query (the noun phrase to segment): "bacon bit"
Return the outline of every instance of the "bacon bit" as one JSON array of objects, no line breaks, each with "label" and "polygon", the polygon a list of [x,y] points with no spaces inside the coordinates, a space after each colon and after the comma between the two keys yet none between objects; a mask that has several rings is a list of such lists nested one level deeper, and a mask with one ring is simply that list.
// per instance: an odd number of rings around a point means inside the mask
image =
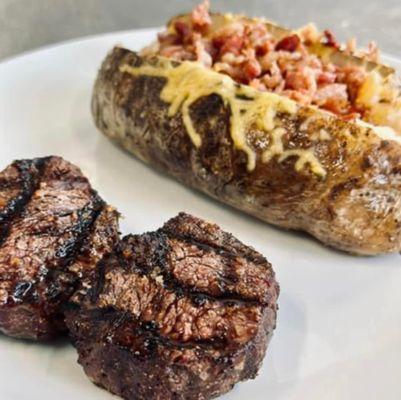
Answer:
[{"label": "bacon bit", "polygon": [[220,50],[220,54],[229,53],[236,54],[234,55],[238,55],[242,52],[241,51],[244,46],[244,38],[239,36],[240,35],[232,35],[234,36],[223,38],[216,38],[217,40],[213,42],[216,46],[217,47],[219,47],[218,44],[221,44]]},{"label": "bacon bit", "polygon": [[260,63],[255,59],[251,59],[245,63],[243,67],[244,74],[245,78],[248,82],[260,76],[262,69]]},{"label": "bacon bit", "polygon": [[326,85],[318,89],[313,99],[313,103],[320,107],[333,112],[338,115],[348,114],[350,111],[350,105],[348,101],[347,86],[344,84],[340,84],[336,83],[332,84]]},{"label": "bacon bit", "polygon": [[174,24],[174,28],[177,34],[182,40],[185,43],[189,42],[192,37],[192,30],[189,25],[182,21],[176,21]]},{"label": "bacon bit", "polygon": [[311,104],[311,97],[303,92],[302,91],[290,90],[285,90],[281,93],[284,95],[295,101],[301,105],[306,106]]},{"label": "bacon bit", "polygon": [[282,76],[280,71],[277,66],[277,69],[273,69],[271,75],[269,74],[265,74],[261,79],[261,80],[267,89],[273,90],[277,90],[281,91],[283,90],[285,85],[285,81]]},{"label": "bacon bit", "polygon": [[300,38],[297,34],[293,34],[284,38],[280,41],[277,44],[275,48],[276,51],[280,51],[280,50],[289,52],[293,52],[297,49],[301,42]]},{"label": "bacon bit", "polygon": [[257,46],[256,49],[256,55],[259,57],[261,57],[274,50],[274,45],[271,40],[267,40],[262,43],[262,44]]},{"label": "bacon bit", "polygon": [[210,1],[208,0],[204,0],[203,2],[196,7],[195,8],[192,12],[192,22],[194,26],[200,28],[204,28],[210,26],[212,22],[209,12],[210,6]]},{"label": "bacon bit", "polygon": [[226,41],[226,37],[222,35],[219,35],[212,38],[212,43],[213,47],[219,50],[219,52],[222,46],[223,46]]},{"label": "bacon bit", "polygon": [[348,94],[351,101],[355,100],[358,94],[360,88],[364,82],[366,78],[367,74],[364,70],[357,66],[347,66],[337,73],[337,80],[339,83],[343,83],[347,85]]},{"label": "bacon bit", "polygon": [[317,76],[317,83],[320,85],[331,84],[335,82],[336,78],[337,75],[335,73],[331,72],[321,71]]},{"label": "bacon bit", "polygon": [[344,84],[335,83],[333,84],[329,84],[321,87],[317,90],[313,100],[317,105],[324,106],[328,101],[332,99],[339,100],[340,102],[347,101],[347,86]]},{"label": "bacon bit", "polygon": [[258,23],[254,25],[246,25],[244,30],[244,34],[247,38],[250,46],[255,49],[264,45],[264,44],[272,41],[272,36],[267,30],[266,25],[262,23]]},{"label": "bacon bit", "polygon": [[323,42],[322,42],[324,45],[338,49],[340,48],[340,45],[337,40],[334,34],[329,30],[325,30],[323,33],[324,37],[323,38]]},{"label": "bacon bit", "polygon": [[341,115],[342,116],[347,114],[349,105],[346,99],[329,98],[321,107],[337,115]]},{"label": "bacon bit", "polygon": [[159,52],[160,55],[165,57],[170,58],[181,61],[190,60],[195,60],[195,56],[194,56],[193,52],[189,51],[185,49],[180,45],[172,45],[174,46],[163,47]]},{"label": "bacon bit", "polygon": [[294,71],[289,71],[286,76],[286,89],[297,90],[306,92],[310,94],[310,95],[314,95],[317,89],[317,85],[313,70],[307,67],[303,67]]},{"label": "bacon bit", "polygon": [[164,46],[180,44],[180,38],[175,34],[169,34],[165,32],[160,32],[162,33],[158,33],[157,38],[158,36],[158,42]]}]

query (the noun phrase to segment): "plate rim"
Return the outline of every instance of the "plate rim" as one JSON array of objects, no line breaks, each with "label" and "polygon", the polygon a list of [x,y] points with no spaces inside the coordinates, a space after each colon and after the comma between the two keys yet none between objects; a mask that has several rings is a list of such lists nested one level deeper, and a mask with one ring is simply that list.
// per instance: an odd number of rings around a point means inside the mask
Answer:
[{"label": "plate rim", "polygon": [[[91,34],[75,37],[68,39],[47,44],[23,51],[19,53],[8,56],[0,59],[0,67],[6,64],[18,61],[23,58],[28,57],[37,53],[49,51],[59,47],[72,45],[79,44],[98,39],[105,37],[119,36],[132,34],[139,33],[156,32],[164,27],[158,26],[154,27],[150,27],[134,29],[130,29]],[[401,57],[400,60],[401,63]]]}]

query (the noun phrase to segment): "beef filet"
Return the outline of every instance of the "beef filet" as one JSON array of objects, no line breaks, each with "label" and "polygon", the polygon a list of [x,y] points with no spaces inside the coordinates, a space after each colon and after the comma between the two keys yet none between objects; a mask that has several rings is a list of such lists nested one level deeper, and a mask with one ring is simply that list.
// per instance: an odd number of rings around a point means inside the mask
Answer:
[{"label": "beef filet", "polygon": [[105,203],[91,187],[88,181],[77,167],[58,157],[48,157],[16,161],[0,173],[0,331],[14,337],[34,339],[49,339],[66,329],[61,309],[65,302],[80,285],[80,280],[88,275],[101,257],[110,250],[118,238],[118,216],[116,211]]},{"label": "beef filet", "polygon": [[118,244],[113,252],[99,263],[96,278],[89,290],[75,295],[71,306],[66,313],[66,322],[79,355],[79,361],[93,382],[126,399],[132,400],[209,399],[227,392],[239,381],[255,377],[261,364],[276,322],[277,299],[279,290],[271,266],[264,257],[215,225],[182,213],[154,232],[127,236]]}]

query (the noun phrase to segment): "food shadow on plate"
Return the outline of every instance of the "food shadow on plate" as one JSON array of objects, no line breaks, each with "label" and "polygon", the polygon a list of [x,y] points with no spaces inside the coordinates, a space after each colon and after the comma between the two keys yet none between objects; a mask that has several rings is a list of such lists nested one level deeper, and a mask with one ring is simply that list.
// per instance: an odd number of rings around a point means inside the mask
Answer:
[{"label": "food shadow on plate", "polygon": [[71,342],[69,338],[67,333],[57,338],[49,340],[40,341],[25,339],[14,338],[6,335],[0,331],[0,341],[9,345],[22,344],[28,347],[36,346],[41,347],[51,347],[56,350],[59,349],[64,349],[71,346]]}]

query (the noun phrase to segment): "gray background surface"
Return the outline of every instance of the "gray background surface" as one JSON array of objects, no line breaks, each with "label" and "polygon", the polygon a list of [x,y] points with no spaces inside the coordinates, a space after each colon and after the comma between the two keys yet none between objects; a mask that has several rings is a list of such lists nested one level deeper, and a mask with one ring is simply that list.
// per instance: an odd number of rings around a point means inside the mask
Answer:
[{"label": "gray background surface", "polygon": [[[170,16],[190,9],[197,1],[181,0],[0,0],[0,59],[45,45],[73,38],[97,33],[163,25]],[[321,28],[332,28],[341,39],[353,36],[357,37],[361,45],[375,39],[383,51],[401,57],[401,0],[378,0],[374,1],[358,0],[307,0],[303,1],[285,0],[212,0],[213,9],[223,11],[242,12],[253,16],[263,15],[287,26],[295,28],[310,21],[316,21]]]}]

